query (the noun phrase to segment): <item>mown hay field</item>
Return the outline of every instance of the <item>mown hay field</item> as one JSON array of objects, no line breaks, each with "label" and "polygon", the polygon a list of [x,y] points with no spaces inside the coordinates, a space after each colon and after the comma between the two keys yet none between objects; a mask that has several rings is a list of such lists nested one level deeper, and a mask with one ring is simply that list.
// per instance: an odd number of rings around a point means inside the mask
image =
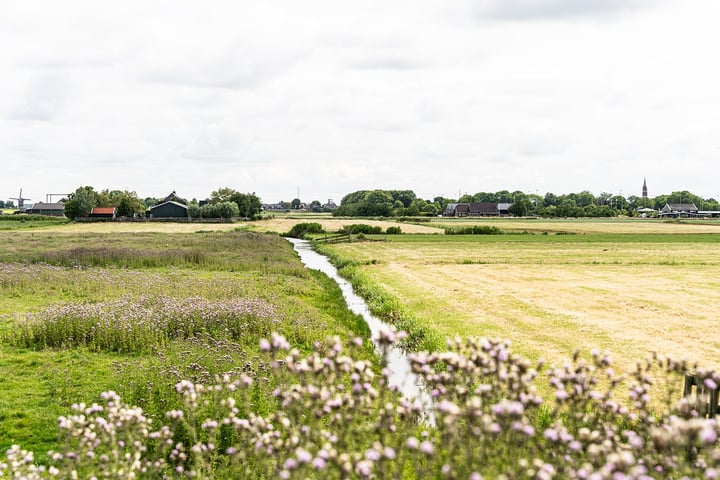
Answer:
[{"label": "mown hay field", "polygon": [[410,223],[400,223],[390,220],[353,219],[347,218],[336,218],[326,215],[297,215],[292,217],[286,216],[270,218],[257,221],[220,223],[204,222],[160,222],[156,221],[142,222],[109,222],[71,223],[58,227],[53,227],[53,232],[82,233],[142,233],[146,232],[163,233],[189,233],[246,230],[261,232],[287,233],[295,224],[310,222],[318,223],[328,232],[336,232],[347,225],[362,224],[381,227],[384,231],[389,227],[400,226],[403,233],[430,234],[443,234],[442,226],[419,225]]},{"label": "mown hay field", "polygon": [[[555,224],[565,235],[550,234],[461,236],[410,236],[388,237],[389,241],[339,244],[328,247],[341,258],[359,263],[361,272],[396,298],[422,321],[444,336],[475,336],[511,339],[514,350],[531,358],[543,358],[554,364],[561,362],[578,349],[585,352],[595,349],[610,352],[618,371],[625,371],[654,351],[679,359],[685,358],[716,369],[720,366],[720,332],[718,328],[720,289],[720,235],[705,232],[718,230],[718,226],[674,223],[600,222],[539,222],[541,229]],[[500,226],[505,231],[522,231],[529,222],[496,220],[488,223]]]},{"label": "mown hay field", "polygon": [[465,226],[480,225],[495,226],[504,231],[512,233],[524,232],[540,234],[546,233],[550,234],[557,233],[600,234],[620,233],[635,234],[649,234],[720,233],[720,222],[715,219],[682,220],[673,219],[663,220],[655,218],[614,218],[584,219],[498,218],[434,218],[431,225],[439,227],[451,227],[456,228]]}]

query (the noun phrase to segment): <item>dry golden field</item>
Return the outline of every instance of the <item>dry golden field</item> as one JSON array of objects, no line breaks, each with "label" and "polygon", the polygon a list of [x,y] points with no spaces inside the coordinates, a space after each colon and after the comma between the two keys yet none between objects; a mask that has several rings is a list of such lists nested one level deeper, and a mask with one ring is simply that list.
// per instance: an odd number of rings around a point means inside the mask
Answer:
[{"label": "dry golden field", "polygon": [[127,232],[191,233],[201,231],[225,231],[241,228],[261,232],[270,232],[283,233],[288,232],[296,223],[313,222],[320,223],[327,232],[339,231],[343,226],[360,223],[375,226],[379,226],[384,230],[391,226],[400,226],[404,233],[443,233],[443,229],[434,227],[385,221],[358,219],[336,218],[328,216],[309,216],[305,218],[299,216],[294,218],[282,217],[250,222],[220,223],[140,222],[114,222],[72,223],[57,227],[52,227],[53,231],[100,233]]},{"label": "dry golden field", "polygon": [[613,224],[614,230],[625,234],[592,234],[602,230],[602,224],[565,222],[562,231],[583,230],[583,235],[522,235],[394,238],[390,241],[332,245],[332,249],[341,256],[368,263],[361,270],[396,297],[422,320],[444,335],[479,336],[511,339],[515,351],[534,359],[543,358],[555,364],[567,359],[575,349],[609,351],[617,366],[617,371],[626,371],[636,362],[654,351],[677,358],[688,358],[708,367],[720,368],[720,239],[711,234],[694,235],[718,227],[673,224],[662,234],[632,234],[635,223]]},{"label": "dry golden field", "polygon": [[432,224],[436,226],[449,227],[458,227],[476,225],[484,225],[495,226],[504,231],[540,233],[573,232],[589,234],[627,233],[632,234],[649,234],[658,233],[662,234],[679,233],[720,233],[720,221],[714,219],[693,221],[693,222],[647,218],[626,218],[578,219],[539,219],[529,218],[525,219],[503,218],[480,218],[468,219],[438,218],[433,220]]},{"label": "dry golden field", "polygon": [[329,232],[334,232],[340,230],[344,225],[361,224],[365,224],[373,226],[378,226],[385,230],[389,227],[394,226],[400,226],[403,233],[432,234],[442,234],[443,230],[440,226],[434,227],[423,225],[419,225],[404,223],[400,223],[393,221],[385,221],[365,219],[337,218],[326,216],[325,217],[293,218],[276,218],[254,222],[248,222],[247,225],[258,231],[288,232],[294,224],[305,222],[313,222],[321,224],[323,229]]}]

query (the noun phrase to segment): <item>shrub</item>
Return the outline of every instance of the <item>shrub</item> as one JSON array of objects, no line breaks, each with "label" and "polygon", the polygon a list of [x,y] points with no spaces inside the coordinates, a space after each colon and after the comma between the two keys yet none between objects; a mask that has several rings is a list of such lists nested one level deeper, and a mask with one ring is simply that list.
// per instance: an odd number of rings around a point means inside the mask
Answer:
[{"label": "shrub", "polygon": [[398,226],[391,226],[386,229],[386,234],[391,235],[397,235],[401,234],[401,228]]},{"label": "shrub", "polygon": [[497,235],[505,233],[500,229],[498,227],[485,225],[473,225],[475,226],[459,227],[445,227],[445,235]]},{"label": "shrub", "polygon": [[364,235],[373,234],[382,234],[382,228],[379,226],[373,226],[365,224],[353,224],[351,225],[346,225],[341,229],[340,233],[359,234],[366,234]]},{"label": "shrub", "polygon": [[296,238],[302,238],[308,234],[317,234],[324,233],[324,229],[319,223],[313,222],[306,223],[299,223],[294,225],[289,232],[284,235],[286,236]]}]

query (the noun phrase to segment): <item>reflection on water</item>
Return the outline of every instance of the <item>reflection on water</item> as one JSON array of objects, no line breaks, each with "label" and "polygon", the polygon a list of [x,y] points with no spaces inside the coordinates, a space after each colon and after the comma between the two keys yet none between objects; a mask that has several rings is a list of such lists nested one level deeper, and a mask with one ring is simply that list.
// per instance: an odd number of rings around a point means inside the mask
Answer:
[{"label": "reflection on water", "polygon": [[[365,301],[354,292],[351,285],[339,275],[337,270],[326,257],[314,251],[307,240],[288,238],[298,253],[301,260],[307,268],[318,270],[324,273],[338,283],[349,309],[354,313],[362,316],[369,327],[374,338],[382,330],[389,330],[389,325],[372,315]],[[429,396],[422,388],[418,378],[411,370],[410,365],[404,352],[398,348],[390,348],[387,367],[391,373],[389,379],[390,386],[394,386],[408,398],[420,400],[429,414],[431,402]]]}]

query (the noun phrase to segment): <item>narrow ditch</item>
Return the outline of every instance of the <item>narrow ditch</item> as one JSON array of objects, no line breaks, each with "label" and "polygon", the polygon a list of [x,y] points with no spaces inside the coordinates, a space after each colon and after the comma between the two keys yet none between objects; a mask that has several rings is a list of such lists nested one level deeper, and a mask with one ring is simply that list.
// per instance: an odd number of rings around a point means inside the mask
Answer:
[{"label": "narrow ditch", "polygon": [[[355,293],[350,283],[339,275],[337,270],[326,257],[318,253],[311,248],[309,241],[295,238],[286,238],[292,243],[302,262],[308,268],[321,271],[336,282],[340,288],[349,309],[354,313],[362,316],[374,337],[381,331],[391,329],[388,324],[371,314],[370,310],[364,299]],[[392,347],[388,353],[386,366],[390,372],[388,380],[390,386],[396,387],[403,395],[409,399],[420,400],[432,423],[432,402],[430,397],[424,389],[420,380],[412,371],[406,355],[399,347]]]}]

